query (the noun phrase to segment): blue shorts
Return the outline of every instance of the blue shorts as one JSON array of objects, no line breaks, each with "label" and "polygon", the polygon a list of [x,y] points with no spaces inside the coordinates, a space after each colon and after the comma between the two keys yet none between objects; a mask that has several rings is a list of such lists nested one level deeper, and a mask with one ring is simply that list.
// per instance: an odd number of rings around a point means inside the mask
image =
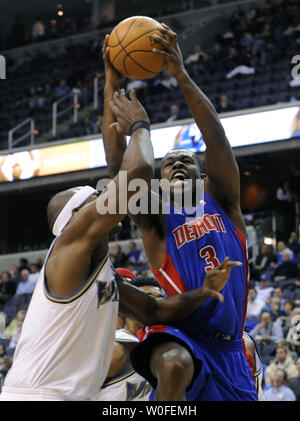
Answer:
[{"label": "blue shorts", "polygon": [[150,361],[152,349],[156,346],[167,341],[174,341],[182,345],[189,350],[193,358],[195,368],[193,381],[186,393],[186,397],[187,401],[257,401],[258,399],[249,363],[245,355],[242,339],[236,339],[227,341],[199,336],[191,336],[176,328],[161,325],[148,327],[148,332],[142,342],[136,345],[131,352],[131,363],[135,370],[146,379],[155,390],[157,382],[150,369]]}]

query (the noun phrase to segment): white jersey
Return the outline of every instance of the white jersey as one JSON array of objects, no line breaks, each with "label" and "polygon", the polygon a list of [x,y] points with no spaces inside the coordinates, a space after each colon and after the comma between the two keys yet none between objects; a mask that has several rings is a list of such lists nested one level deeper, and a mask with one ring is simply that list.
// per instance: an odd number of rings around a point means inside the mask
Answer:
[{"label": "white jersey", "polygon": [[[126,373],[115,378],[110,378],[105,381],[100,392],[92,399],[96,401],[149,401],[149,397],[152,390],[151,385],[141,376],[132,369]],[[139,341],[137,337],[124,329],[120,329],[116,331],[115,341],[123,343],[138,343]]]},{"label": "white jersey", "polygon": [[[70,296],[63,298],[54,297],[48,292],[44,274],[44,265],[34,291],[23,325],[20,338],[14,354],[12,367],[6,375],[0,400],[88,400],[98,392],[106,377],[108,371],[113,350],[114,335],[117,324],[118,310],[118,293],[114,276],[114,270],[107,256],[83,285]],[[48,254],[50,254],[53,243]]]},{"label": "white jersey", "polygon": [[262,383],[263,371],[263,367],[259,351],[256,342],[252,336],[244,330],[243,335],[243,336],[249,339],[253,342],[255,350],[255,361],[253,361],[254,365],[255,365],[254,378],[255,383],[256,391],[259,397],[259,400],[264,400],[264,397],[262,391]]}]

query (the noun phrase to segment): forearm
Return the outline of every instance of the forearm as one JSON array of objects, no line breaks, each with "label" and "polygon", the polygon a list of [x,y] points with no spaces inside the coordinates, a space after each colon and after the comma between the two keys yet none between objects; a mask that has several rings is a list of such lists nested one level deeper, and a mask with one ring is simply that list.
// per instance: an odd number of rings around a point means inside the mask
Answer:
[{"label": "forearm", "polygon": [[200,288],[196,290],[185,292],[185,293],[160,299],[156,299],[140,290],[124,282],[118,282],[117,280],[120,297],[120,313],[127,317],[134,319],[140,322],[144,325],[161,324],[167,324],[179,322],[183,320],[189,316],[206,302],[208,298],[211,298],[204,288]]},{"label": "forearm", "polygon": [[125,153],[124,154],[120,170],[123,171],[127,171],[128,182],[132,179],[143,179],[149,184],[153,176],[154,170],[154,155],[153,148],[148,130],[144,128],[139,128],[132,133],[131,139]]},{"label": "forearm", "polygon": [[110,177],[113,178],[117,174],[120,169],[124,153],[126,149],[126,137],[119,134],[114,128],[110,128],[111,124],[117,122],[111,110],[110,105],[110,101],[112,100],[113,94],[120,87],[106,84],[104,90],[104,103],[103,126],[103,140],[107,164]]},{"label": "forearm", "polygon": [[219,117],[212,103],[199,87],[191,79],[186,71],[182,71],[176,76],[181,90],[190,109],[198,127],[200,129],[207,147],[213,147],[215,144],[223,146],[228,143]]}]

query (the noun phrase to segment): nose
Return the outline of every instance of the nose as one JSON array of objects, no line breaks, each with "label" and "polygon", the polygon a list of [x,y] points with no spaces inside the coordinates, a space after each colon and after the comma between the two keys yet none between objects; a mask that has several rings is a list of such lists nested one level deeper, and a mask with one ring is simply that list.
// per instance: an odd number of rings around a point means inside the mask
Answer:
[{"label": "nose", "polygon": [[184,166],[184,164],[179,160],[175,161],[175,163],[173,164],[173,168],[178,168]]}]

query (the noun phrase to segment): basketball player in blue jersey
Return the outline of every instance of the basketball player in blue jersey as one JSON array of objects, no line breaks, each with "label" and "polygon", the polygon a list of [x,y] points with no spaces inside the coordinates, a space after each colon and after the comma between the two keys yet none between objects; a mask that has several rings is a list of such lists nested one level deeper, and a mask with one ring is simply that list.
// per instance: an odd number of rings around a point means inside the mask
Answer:
[{"label": "basketball player in blue jersey", "polygon": [[[163,159],[161,167],[161,177],[170,182],[174,189],[186,188],[188,180],[192,180],[194,186],[197,179],[204,178],[204,203],[196,203],[195,214],[187,216],[184,209],[178,214],[171,205],[169,214],[131,216],[141,232],[145,250],[153,272],[164,291],[171,297],[201,286],[207,273],[217,267],[226,257],[243,263],[241,267],[234,268],[223,291],[224,303],[209,300],[197,311],[182,323],[170,326],[147,326],[139,335],[141,342],[132,352],[132,362],[134,369],[147,379],[155,390],[153,400],[169,400],[230,401],[234,400],[249,401],[258,400],[249,363],[245,355],[245,345],[243,339],[243,330],[246,312],[248,281],[248,266],[245,223],[240,208],[239,170],[229,142],[213,105],[205,95],[194,83],[185,70],[180,49],[177,43],[176,35],[167,25],[161,24],[162,37],[154,35],[156,41],[164,47],[162,51],[153,48],[154,53],[163,55],[166,59],[168,72],[175,77],[205,142],[205,170],[194,153],[186,149],[171,150]],[[115,130],[114,137],[110,129],[115,123],[114,115],[108,106],[114,91],[119,88],[122,80],[109,63],[107,37],[102,48],[106,77],[104,96],[103,138],[110,175],[114,176],[119,169],[126,146],[126,140],[121,131]]]},{"label": "basketball player in blue jersey", "polygon": [[[119,196],[120,182],[118,176],[101,194],[89,186],[74,188],[59,193],[52,198],[48,206],[48,221],[55,238],[48,252],[30,303],[14,355],[12,366],[6,376],[0,397],[0,401],[37,400],[89,400],[98,392],[106,377],[113,349],[115,331],[117,324],[118,310],[125,316],[139,320],[144,324],[175,321],[188,315],[210,298],[224,300],[219,291],[224,287],[235,262],[224,261],[216,271],[207,274],[205,284],[195,291],[190,291],[183,295],[158,300],[142,291],[119,279],[108,258],[108,236],[112,229],[125,217],[119,210]],[[127,172],[127,182],[139,177],[149,184],[153,171],[153,152],[148,128],[149,120],[145,111],[132,92],[129,100],[124,94],[118,100],[118,107],[114,101],[110,104],[117,118],[119,107],[126,109],[128,120],[121,119],[117,122],[124,132],[131,134],[131,139],[122,161],[121,169]],[[117,212],[100,212],[99,207],[111,200],[115,203]],[[143,120],[146,126],[132,128],[132,123]],[[128,191],[128,201],[134,192]]]}]

